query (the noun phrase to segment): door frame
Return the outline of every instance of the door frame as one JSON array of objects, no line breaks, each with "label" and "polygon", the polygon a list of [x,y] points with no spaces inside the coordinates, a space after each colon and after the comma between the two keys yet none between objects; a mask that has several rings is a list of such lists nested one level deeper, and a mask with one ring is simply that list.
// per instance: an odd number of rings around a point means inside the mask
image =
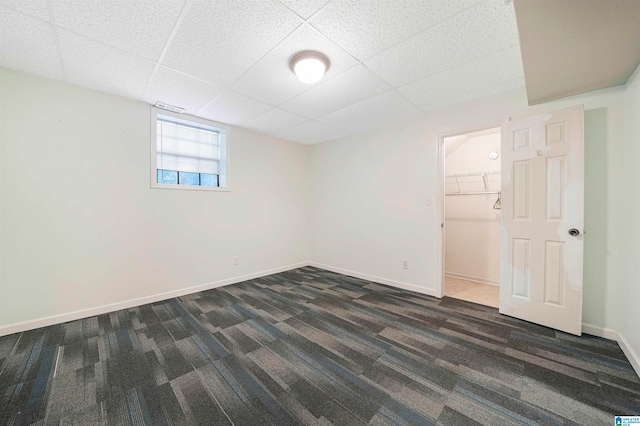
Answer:
[{"label": "door frame", "polygon": [[439,282],[436,289],[436,297],[440,298],[444,297],[445,283],[445,234],[446,230],[445,225],[445,150],[444,143],[446,138],[480,131],[495,128],[500,128],[506,121],[511,121],[511,116],[502,120],[484,124],[438,134],[437,152],[438,164],[438,193],[439,207],[437,216],[438,220],[437,225],[439,229],[437,240],[438,265],[438,269]]}]

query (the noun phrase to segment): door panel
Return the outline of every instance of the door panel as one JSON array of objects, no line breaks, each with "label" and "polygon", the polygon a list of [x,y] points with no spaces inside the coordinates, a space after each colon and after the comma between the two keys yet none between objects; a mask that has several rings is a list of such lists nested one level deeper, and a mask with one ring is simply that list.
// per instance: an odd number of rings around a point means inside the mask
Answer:
[{"label": "door panel", "polygon": [[530,259],[531,249],[530,251],[531,242],[529,239],[515,238],[513,240],[513,263],[514,267],[512,270],[512,296],[524,299],[529,300],[530,296]]},{"label": "door panel", "polygon": [[513,163],[513,173],[514,177],[513,190],[513,216],[515,221],[531,221],[531,214],[530,210],[531,206],[531,189],[530,171],[531,167],[530,160],[525,160],[523,161],[517,161]]},{"label": "door panel", "polygon": [[[582,302],[584,162],[583,145],[583,106],[579,106],[509,122],[502,125],[502,235],[500,312],[505,314],[574,334],[581,334]],[[571,236],[568,231],[572,228],[578,229],[581,235]]]},{"label": "door panel", "polygon": [[546,157],[546,216],[547,221],[562,221],[564,217],[564,193],[566,190],[566,156]]},{"label": "door panel", "polygon": [[545,282],[544,303],[553,305],[562,306],[562,302],[563,298],[565,277],[564,270],[564,242],[560,241],[546,241],[545,254]]}]

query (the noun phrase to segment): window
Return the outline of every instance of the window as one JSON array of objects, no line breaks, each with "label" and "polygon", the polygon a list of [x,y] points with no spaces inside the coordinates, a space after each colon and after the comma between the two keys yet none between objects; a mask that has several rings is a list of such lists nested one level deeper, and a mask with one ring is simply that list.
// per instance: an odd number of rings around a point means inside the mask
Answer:
[{"label": "window", "polygon": [[227,167],[227,132],[226,128],[215,126],[210,122],[194,117],[188,117],[152,108],[152,167],[151,186],[155,188],[209,190],[228,190]]}]

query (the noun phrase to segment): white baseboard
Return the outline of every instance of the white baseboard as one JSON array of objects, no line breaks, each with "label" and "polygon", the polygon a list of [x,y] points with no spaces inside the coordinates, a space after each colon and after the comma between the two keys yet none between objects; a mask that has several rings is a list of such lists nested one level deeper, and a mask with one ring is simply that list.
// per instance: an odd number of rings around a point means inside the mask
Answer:
[{"label": "white baseboard", "polygon": [[635,352],[630,344],[627,340],[622,333],[618,333],[620,338],[617,340],[622,350],[629,361],[633,367],[637,375],[640,377],[640,358],[639,354]]},{"label": "white baseboard", "polygon": [[[425,288],[412,284],[392,280],[327,265],[316,262],[307,261],[294,264],[212,282],[129,300],[42,318],[0,326],[0,336],[2,336],[65,322],[72,321],[155,302],[173,298],[266,276],[307,266],[311,266],[345,275],[354,277],[381,284],[413,291],[427,295],[437,297],[436,289]],[[588,334],[617,341],[639,377],[640,377],[640,356],[634,350],[626,338],[616,330],[600,327],[586,323],[582,323],[582,332]]]},{"label": "white baseboard", "polygon": [[479,277],[472,276],[468,275],[455,273],[447,271],[445,271],[445,276],[449,276],[455,278],[457,278],[484,284],[499,286],[500,285],[499,281],[491,280]]},{"label": "white baseboard", "polygon": [[620,347],[634,369],[639,378],[640,376],[640,356],[634,350],[631,345],[621,332],[611,329],[598,327],[587,323],[582,323],[582,332],[591,335],[617,341]]},{"label": "white baseboard", "polygon": [[591,324],[586,323],[582,323],[582,332],[591,335],[598,337],[604,338],[617,341],[619,340],[619,335],[618,331],[612,329],[599,327]]},{"label": "white baseboard", "polygon": [[280,267],[209,283],[202,284],[162,293],[99,306],[75,311],[7,325],[0,326],[0,336],[2,336],[65,322],[72,321],[120,310],[173,298],[228,285],[286,271],[310,265],[309,261]]},{"label": "white baseboard", "polygon": [[412,284],[401,282],[353,271],[327,265],[316,262],[309,262],[308,265],[329,271],[370,281],[377,283],[408,290],[427,295],[436,297],[437,293],[435,289],[426,288]]}]

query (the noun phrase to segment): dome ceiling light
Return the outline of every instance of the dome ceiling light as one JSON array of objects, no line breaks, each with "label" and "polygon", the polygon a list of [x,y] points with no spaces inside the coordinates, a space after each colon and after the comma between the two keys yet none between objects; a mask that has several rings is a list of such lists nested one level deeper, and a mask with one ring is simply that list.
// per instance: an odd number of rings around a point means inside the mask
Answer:
[{"label": "dome ceiling light", "polygon": [[330,66],[330,62],[326,55],[315,51],[301,51],[292,56],[289,62],[290,68],[303,83],[312,84],[317,82],[322,79],[322,78]]}]

